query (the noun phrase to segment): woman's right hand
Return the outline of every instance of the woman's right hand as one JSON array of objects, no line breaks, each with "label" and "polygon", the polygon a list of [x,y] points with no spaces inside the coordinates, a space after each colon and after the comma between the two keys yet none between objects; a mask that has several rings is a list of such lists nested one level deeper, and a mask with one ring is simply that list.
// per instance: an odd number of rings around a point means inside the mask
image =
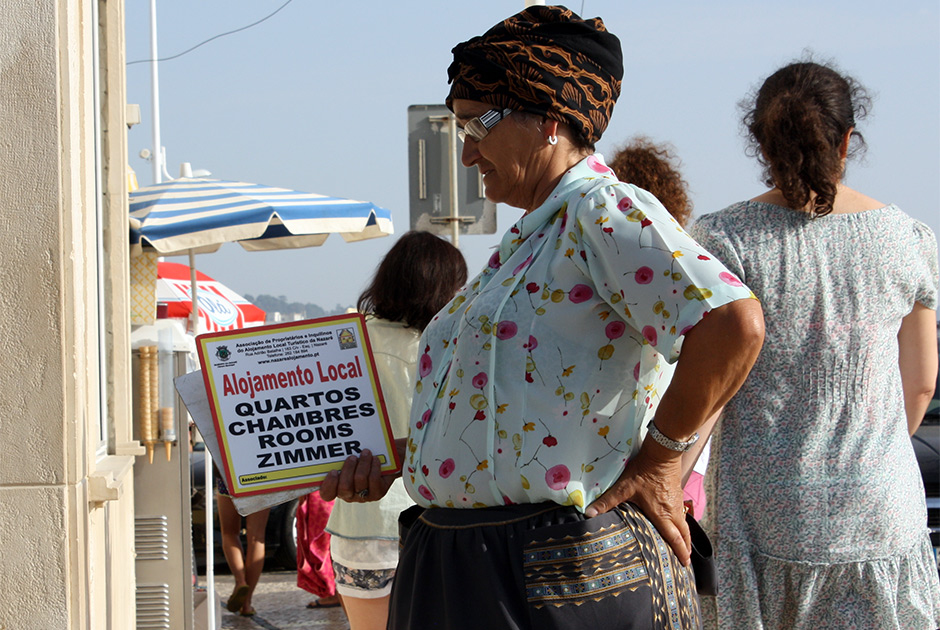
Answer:
[{"label": "woman's right hand", "polygon": [[[666,435],[681,441],[687,440],[724,406],[742,384],[756,359],[763,342],[764,331],[762,310],[758,302],[752,299],[740,299],[713,309],[687,333],[673,378],[662,398],[656,413],[657,425]],[[665,448],[652,439],[647,437],[636,455],[627,464],[619,479],[584,512],[589,516],[605,512],[627,499],[636,504],[660,533],[684,565],[689,565],[691,554],[691,539],[683,507],[681,454]]]},{"label": "woman's right hand", "polygon": [[[330,471],[320,486],[319,490],[322,500],[331,501],[337,498],[352,503],[362,503],[380,500],[386,495],[393,482],[401,474],[391,475],[382,475],[380,460],[372,455],[368,449],[362,451],[359,457],[353,456],[348,457],[339,471],[335,470]],[[399,455],[399,461],[403,460],[406,439],[395,440],[395,447]]]},{"label": "woman's right hand", "polygon": [[617,481],[584,511],[589,518],[606,512],[623,502],[630,501],[638,507],[654,526],[684,566],[689,566],[691,557],[691,537],[685,517],[681,484],[681,461],[679,454],[664,448],[647,437],[636,456],[630,460]]}]

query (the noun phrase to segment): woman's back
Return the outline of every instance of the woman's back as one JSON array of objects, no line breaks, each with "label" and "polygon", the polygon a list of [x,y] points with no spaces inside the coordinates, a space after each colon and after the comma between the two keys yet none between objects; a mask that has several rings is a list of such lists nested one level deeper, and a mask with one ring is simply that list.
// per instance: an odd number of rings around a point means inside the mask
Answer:
[{"label": "woman's back", "polygon": [[911,312],[914,302],[928,299],[935,239],[929,229],[891,205],[863,212],[816,217],[771,204],[751,201],[702,218],[696,226],[696,235],[705,247],[721,258],[763,301],[766,334],[764,348],[747,382],[727,407],[712,455],[719,512],[724,513],[718,535],[755,545],[761,553],[789,560],[824,563],[861,561],[888,556],[911,547],[922,536],[925,519],[921,482],[908,437],[898,360],[898,331],[902,318]]},{"label": "woman's back", "polygon": [[845,162],[866,145],[857,127],[872,104],[863,86],[827,65],[799,60],[775,71],[742,105],[750,153],[762,165],[766,194],[702,219],[695,227],[704,245],[726,262],[763,301],[766,340],[760,356],[739,394],[726,405],[710,459],[708,490],[716,532],[715,549],[719,591],[715,607],[706,609],[710,627],[744,627],[764,630],[804,628],[936,628],[940,620],[940,584],[927,531],[923,487],[908,433],[927,405],[923,391],[935,378],[936,362],[933,341],[938,279],[936,242],[931,230],[898,210],[844,186]]}]

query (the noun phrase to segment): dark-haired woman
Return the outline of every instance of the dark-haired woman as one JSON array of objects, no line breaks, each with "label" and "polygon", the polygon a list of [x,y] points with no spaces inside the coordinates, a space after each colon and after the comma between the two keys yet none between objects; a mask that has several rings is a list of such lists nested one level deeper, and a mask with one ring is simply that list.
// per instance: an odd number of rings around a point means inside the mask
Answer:
[{"label": "dark-haired woman", "polygon": [[827,66],[800,61],[775,72],[761,85],[745,116],[754,154],[765,168],[766,193],[697,220],[693,233],[763,300],[767,335],[762,353],[742,388],[725,408],[713,441],[707,482],[719,580],[717,603],[710,622],[721,628],[782,629],[862,628],[932,630],[940,624],[940,589],[936,564],[927,534],[923,486],[909,438],[922,419],[937,376],[936,315],[938,276],[936,241],[930,229],[893,205],[879,202],[842,184],[845,160],[861,139],[855,127],[869,105],[861,86]]},{"label": "dark-haired woman", "polygon": [[[370,284],[361,295],[357,305],[360,312],[367,315],[366,323],[393,433],[398,438],[406,437],[418,356],[418,344],[421,332],[436,313],[451,299],[467,278],[466,264],[460,251],[449,243],[428,232],[408,232],[400,238],[382,260]],[[336,500],[326,528],[331,535],[331,551],[337,591],[340,596],[352,630],[384,630],[386,626],[389,596],[399,556],[398,515],[414,503],[398,478],[381,501],[366,503],[349,503]]]}]

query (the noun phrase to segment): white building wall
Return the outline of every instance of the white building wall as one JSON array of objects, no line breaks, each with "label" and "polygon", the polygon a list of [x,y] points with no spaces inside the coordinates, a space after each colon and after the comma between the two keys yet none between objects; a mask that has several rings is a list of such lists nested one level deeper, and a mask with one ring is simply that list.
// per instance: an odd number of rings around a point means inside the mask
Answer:
[{"label": "white building wall", "polygon": [[[92,0],[4,0],[0,26],[0,310],[0,506],[0,629],[134,629],[133,518],[133,446],[130,442],[129,358],[126,292],[127,270],[126,184],[122,184],[126,152],[123,125],[123,3],[101,1],[102,40],[103,80],[110,93],[102,111],[109,134],[103,149],[119,177],[104,171],[107,216],[105,265],[99,266],[96,257],[95,111],[92,78],[94,67]],[[105,279],[108,357],[100,357],[97,340],[98,316],[97,277]],[[103,417],[98,395],[98,363],[105,365],[109,414]],[[99,451],[98,424],[103,421],[108,437],[106,450]]]}]

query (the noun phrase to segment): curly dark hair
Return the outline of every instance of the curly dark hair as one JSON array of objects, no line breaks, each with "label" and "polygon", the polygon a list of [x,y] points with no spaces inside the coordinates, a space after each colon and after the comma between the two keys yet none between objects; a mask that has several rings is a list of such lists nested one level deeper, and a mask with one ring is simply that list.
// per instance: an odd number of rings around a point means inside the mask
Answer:
[{"label": "curly dark hair", "polygon": [[679,172],[680,162],[673,147],[667,143],[655,144],[648,137],[638,136],[631,139],[628,144],[619,150],[608,164],[621,181],[633,184],[650,192],[658,199],[682,227],[686,227],[692,212],[692,205],[688,193],[688,185]]},{"label": "curly dark hair", "polygon": [[[742,123],[749,137],[747,155],[757,158],[763,167],[764,184],[778,188],[792,209],[803,210],[813,201],[809,211],[814,217],[824,216],[832,211],[837,185],[844,175],[844,158],[853,157],[865,149],[864,137],[855,129],[857,122],[866,116],[871,106],[871,99],[864,87],[850,77],[841,75],[831,64],[822,64],[809,60],[792,63],[770,75],[758,90],[738,105],[744,112]],[[848,152],[843,153],[843,140],[851,130]]]},{"label": "curly dark hair", "polygon": [[371,282],[358,298],[357,309],[364,314],[371,314],[390,321],[400,322],[422,331],[438,311],[444,307],[467,280],[467,267],[463,256],[459,250],[448,242],[428,232],[410,231],[400,237],[380,263]]}]

